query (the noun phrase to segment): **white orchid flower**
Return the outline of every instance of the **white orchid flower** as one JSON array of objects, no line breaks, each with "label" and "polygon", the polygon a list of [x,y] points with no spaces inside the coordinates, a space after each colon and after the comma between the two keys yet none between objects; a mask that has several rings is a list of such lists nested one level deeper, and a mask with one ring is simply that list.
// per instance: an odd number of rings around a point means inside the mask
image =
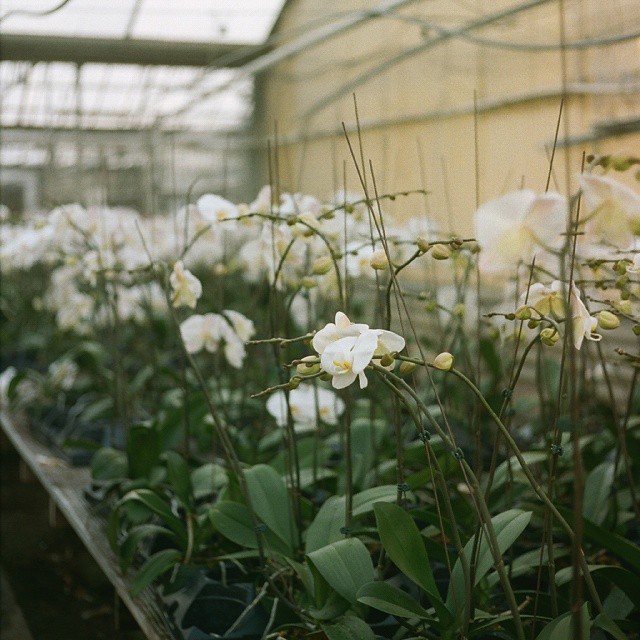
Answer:
[{"label": "white orchid flower", "polygon": [[487,273],[511,270],[520,262],[529,263],[533,257],[536,249],[540,247],[553,249],[561,247],[566,224],[567,205],[564,197],[556,193],[548,193],[538,196],[532,190],[521,190],[499,197],[484,204],[475,212],[475,237],[481,248],[479,263],[480,270]]},{"label": "white orchid flower", "polygon": [[371,362],[378,344],[378,333],[373,330],[366,330],[357,337],[352,336],[341,338],[326,347],[321,356],[321,368],[332,376],[332,386],[337,389],[345,388],[358,379],[361,389],[366,387],[368,383],[364,370]]},{"label": "white orchid flower", "polygon": [[536,283],[531,286],[528,291],[523,293],[520,297],[519,303],[520,307],[525,305],[532,308],[541,316],[550,316],[550,313],[558,319],[565,318],[565,305],[562,293],[563,286],[561,281],[556,280],[549,287],[541,283]]},{"label": "white orchid flower", "polygon": [[171,300],[174,307],[186,306],[194,309],[202,293],[202,285],[198,278],[185,268],[181,260],[175,263],[173,270],[170,276],[170,282],[172,289]]},{"label": "white orchid flower", "polygon": [[[396,353],[402,351],[404,348],[406,343],[404,338],[393,332],[385,330],[374,330],[378,335],[378,341],[376,349],[374,353],[374,359],[379,360],[385,355]],[[393,362],[389,365],[385,366],[386,369],[393,370],[395,366],[395,362]]]},{"label": "white orchid flower", "polygon": [[580,292],[572,281],[570,292],[570,308],[573,326],[573,337],[574,347],[579,350],[581,347],[584,339],[595,341],[601,340],[601,335],[594,333],[598,324],[597,318],[591,316],[586,307],[580,298]]},{"label": "white orchid flower", "polygon": [[[289,405],[294,425],[295,432],[305,432],[315,430],[319,420],[331,425],[337,424],[339,416],[344,412],[344,402],[332,392],[321,387],[314,388],[312,385],[302,384],[289,392]],[[287,407],[285,391],[278,391],[270,396],[266,404],[267,411],[274,417],[278,426],[283,427],[287,425]]]},{"label": "white orchid flower", "polygon": [[318,354],[322,355],[325,349],[332,343],[342,338],[349,337],[356,337],[369,329],[368,324],[362,324],[352,323],[346,315],[342,312],[337,312],[335,316],[335,323],[328,323],[314,335],[312,343],[314,348]]},{"label": "white orchid flower", "polygon": [[640,196],[628,187],[608,177],[585,174],[581,174],[580,181],[585,212],[582,217],[585,222],[585,236],[587,241],[602,242],[613,245],[620,250],[626,250],[634,247],[634,235],[640,235]]},{"label": "white orchid flower", "polygon": [[242,314],[234,310],[225,310],[221,312],[230,322],[234,331],[241,340],[245,342],[251,339],[256,334],[255,326],[252,320],[251,320]]},{"label": "white orchid flower", "polygon": [[640,272],[640,253],[636,253],[632,259],[632,262],[626,266],[626,273],[636,273]]},{"label": "white orchid flower", "polygon": [[220,196],[212,194],[204,194],[197,202],[197,206],[204,220],[209,223],[214,223],[224,221],[237,219],[239,214],[237,206],[231,202]]},{"label": "white orchid flower", "polygon": [[218,350],[222,336],[222,327],[227,323],[218,315],[213,313],[209,313],[204,315],[193,315],[180,324],[180,329],[181,337],[184,342],[186,350],[190,353],[196,353],[204,349],[214,354]]}]

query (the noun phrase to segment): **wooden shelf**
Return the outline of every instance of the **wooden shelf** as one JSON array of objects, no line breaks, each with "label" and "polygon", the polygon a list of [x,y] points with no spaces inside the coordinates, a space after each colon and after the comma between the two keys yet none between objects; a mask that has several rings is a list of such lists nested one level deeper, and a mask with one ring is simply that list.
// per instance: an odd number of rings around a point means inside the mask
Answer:
[{"label": "wooden shelf", "polygon": [[57,457],[44,445],[36,440],[25,427],[5,412],[0,410],[0,422],[2,429],[21,457],[37,478],[117,591],[119,596],[136,620],[142,631],[149,640],[176,640],[168,624],[154,592],[151,588],[144,589],[135,599],[129,593],[130,580],[122,574],[117,558],[108,544],[106,522],[85,499],[83,491],[91,482],[88,468],[71,467],[63,460]]}]

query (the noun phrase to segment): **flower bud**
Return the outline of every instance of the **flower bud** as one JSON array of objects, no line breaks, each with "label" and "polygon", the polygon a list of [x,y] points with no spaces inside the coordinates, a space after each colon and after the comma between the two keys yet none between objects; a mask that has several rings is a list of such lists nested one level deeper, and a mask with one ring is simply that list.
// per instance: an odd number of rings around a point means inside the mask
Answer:
[{"label": "flower bud", "polygon": [[464,317],[466,312],[466,308],[464,304],[462,303],[457,303],[452,309],[452,313],[456,316],[462,318]]},{"label": "flower bud", "polygon": [[308,276],[301,278],[300,285],[305,288],[310,289],[314,288],[318,285],[317,284],[316,280],[312,277]]},{"label": "flower bud", "polygon": [[614,303],[615,309],[622,313],[628,315],[633,312],[631,301],[627,299]]},{"label": "flower bud", "polygon": [[399,368],[399,373],[403,376],[407,376],[411,375],[416,368],[416,364],[412,362],[403,361]]},{"label": "flower bud", "polygon": [[530,319],[527,324],[528,328],[532,328],[531,329],[535,328],[540,324],[540,320],[534,319]]},{"label": "flower bud", "polygon": [[447,352],[442,352],[434,359],[433,363],[436,368],[445,371],[449,371],[453,367],[454,361],[454,357],[451,353]]},{"label": "flower bud", "polygon": [[394,359],[392,355],[388,353],[382,356],[380,360],[380,365],[384,367],[388,367],[394,364]]},{"label": "flower bud", "polygon": [[318,275],[324,275],[328,273],[331,269],[333,265],[332,259],[328,256],[321,256],[314,261],[312,269],[313,274]]},{"label": "flower bud", "polygon": [[324,381],[328,381],[332,380],[332,376],[328,373],[323,373],[320,377],[320,379]]},{"label": "flower bud", "polygon": [[635,324],[637,325],[634,325],[632,330],[633,330],[634,335],[639,336],[640,336],[640,324]]},{"label": "flower bud", "polygon": [[628,156],[614,156],[612,159],[612,163],[614,170],[619,171],[626,171],[632,166],[632,162]]},{"label": "flower bud", "polygon": [[554,346],[560,337],[557,331],[552,328],[548,327],[543,329],[540,334],[542,343],[548,346]]},{"label": "flower bud", "polygon": [[437,310],[437,302],[434,300],[427,302],[425,306],[425,310],[430,313],[431,313]]},{"label": "flower bud", "polygon": [[450,256],[450,252],[449,248],[445,245],[441,244],[437,244],[432,247],[431,254],[434,259],[439,260],[447,260]]},{"label": "flower bud", "polygon": [[619,317],[607,310],[603,310],[597,314],[598,324],[599,327],[605,330],[612,330],[618,328],[620,325],[620,321]]},{"label": "flower bud", "polygon": [[427,239],[423,237],[419,236],[416,241],[416,243],[420,251],[424,253],[428,252],[431,246]]},{"label": "flower bud", "polygon": [[373,269],[378,270],[385,270],[389,267],[389,262],[386,253],[383,249],[377,249],[372,255],[370,259],[370,265]]},{"label": "flower bud", "polygon": [[294,376],[289,381],[289,389],[293,390],[297,388],[301,382],[301,378]]},{"label": "flower bud", "polygon": [[520,307],[515,313],[515,317],[519,320],[529,320],[531,317],[531,308],[525,305],[525,306]]},{"label": "flower bud", "polygon": [[220,276],[226,275],[228,271],[227,266],[223,263],[220,262],[215,265],[213,270],[215,275]]},{"label": "flower bud", "polygon": [[307,376],[317,374],[320,370],[320,365],[317,361],[317,356],[305,356],[302,360],[296,367],[297,373],[303,376]]}]

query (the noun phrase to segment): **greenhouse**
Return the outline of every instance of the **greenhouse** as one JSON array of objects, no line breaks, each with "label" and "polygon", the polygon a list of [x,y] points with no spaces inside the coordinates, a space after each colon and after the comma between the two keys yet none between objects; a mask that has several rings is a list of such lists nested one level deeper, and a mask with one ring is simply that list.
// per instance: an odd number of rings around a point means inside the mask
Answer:
[{"label": "greenhouse", "polygon": [[492,640],[640,640],[640,218],[640,3],[632,0],[114,0],[5,0],[0,7],[0,591],[2,640]]}]

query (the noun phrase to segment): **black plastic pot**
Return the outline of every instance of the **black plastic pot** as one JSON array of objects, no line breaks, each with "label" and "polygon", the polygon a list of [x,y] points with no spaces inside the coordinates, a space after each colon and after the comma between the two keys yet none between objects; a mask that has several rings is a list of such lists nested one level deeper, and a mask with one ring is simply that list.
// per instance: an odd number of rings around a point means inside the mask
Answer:
[{"label": "black plastic pot", "polygon": [[161,597],[165,603],[169,619],[175,629],[181,633],[185,640],[201,640],[210,639],[212,635],[230,640],[256,640],[260,638],[267,624],[267,614],[259,604],[251,608],[232,632],[228,632],[255,598],[255,586],[251,583],[224,584],[210,577],[205,570],[197,567],[181,567],[172,581],[164,584],[161,593]]}]

